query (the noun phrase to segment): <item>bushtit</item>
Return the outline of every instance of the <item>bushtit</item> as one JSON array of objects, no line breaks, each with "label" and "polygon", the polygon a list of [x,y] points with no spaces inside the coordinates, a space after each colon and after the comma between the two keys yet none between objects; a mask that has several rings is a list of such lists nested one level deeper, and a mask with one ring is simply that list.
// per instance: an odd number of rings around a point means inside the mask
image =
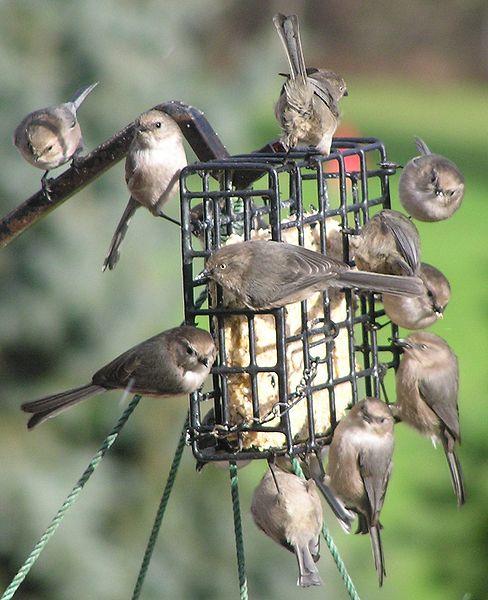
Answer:
[{"label": "bushtit", "polygon": [[211,335],[206,331],[190,326],[180,326],[163,332],[131,348],[97,371],[89,384],[22,404],[22,410],[33,414],[28,423],[29,429],[85,399],[112,389],[126,389],[132,393],[148,396],[161,397],[192,393],[200,387],[208,375],[216,356],[216,349]]},{"label": "bushtit", "polygon": [[163,208],[172,196],[178,193],[180,172],[187,164],[182,133],[175,120],[161,111],[151,110],[139,116],[135,123],[134,137],[129,149],[125,164],[125,179],[131,196],[113,236],[108,253],[103,265],[103,270],[114,268],[119,258],[119,248],[126,234],[130,220],[139,206],[144,206],[155,216],[164,218],[179,225],[178,222],[164,214]]},{"label": "bushtit", "polygon": [[422,295],[414,297],[401,297],[383,293],[382,299],[385,312],[392,322],[401,327],[413,330],[427,328],[443,317],[444,311],[450,299],[451,293],[449,282],[442,272],[427,263],[421,263],[418,275],[424,283],[424,291]]},{"label": "bushtit", "polygon": [[[209,433],[203,434],[199,441],[198,445],[200,450],[204,449],[205,451],[210,453],[215,456],[226,453],[231,453],[236,448],[225,438],[218,438],[210,432]],[[228,460],[212,461],[206,461],[197,459],[196,466],[196,471],[201,471],[205,465],[211,463],[217,467],[228,469]],[[214,427],[216,423],[215,418],[215,411],[213,407],[206,413],[202,421],[202,425]],[[252,462],[249,460],[239,460],[235,462],[239,468],[243,468]]]},{"label": "bushtit", "polygon": [[399,196],[401,204],[412,217],[421,221],[433,222],[447,219],[460,207],[464,193],[464,177],[455,164],[443,156],[431,152],[423,140],[415,137],[416,147],[421,154],[408,162],[401,175],[399,182]]},{"label": "bushtit", "polygon": [[364,226],[359,235],[351,238],[351,244],[353,248],[354,259],[357,267],[362,270],[395,275],[412,275],[417,274],[420,264],[420,238],[416,227],[407,217],[397,211],[385,209],[372,217]]},{"label": "bushtit", "polygon": [[455,444],[460,441],[460,432],[458,406],[458,365],[457,358],[447,343],[440,337],[430,332],[415,332],[403,340],[395,340],[396,344],[404,349],[400,364],[396,374],[396,393],[397,401],[395,408],[399,418],[422,434],[432,439],[434,443],[441,440],[450,470],[453,487],[459,507],[465,502],[465,492],[460,462],[455,453]]},{"label": "bushtit", "polygon": [[276,542],[291,552],[295,553],[298,562],[299,574],[297,585],[303,587],[323,585],[317,568],[315,564],[319,558],[320,535],[323,521],[322,505],[313,480],[306,480],[274,466],[273,471],[269,469],[254,492],[252,501],[251,510],[255,523],[262,531]]},{"label": "bushtit", "polygon": [[413,277],[400,277],[355,271],[343,262],[302,247],[286,243],[260,240],[253,240],[227,245],[217,250],[208,259],[205,268],[195,281],[200,282],[209,277],[229,291],[246,306],[254,310],[275,308],[306,299],[315,292],[324,290],[330,287],[341,288],[356,288],[399,294],[414,295],[422,293],[423,284],[420,279]]},{"label": "bushtit", "polygon": [[80,106],[87,96],[99,83],[96,83],[80,88],[69,101],[58,105],[37,110],[26,116],[16,128],[13,139],[15,145],[27,162],[36,167],[45,171],[41,180],[43,188],[47,193],[46,177],[49,171],[66,163],[80,154],[84,148],[82,134],[77,118],[77,112]]},{"label": "bushtit", "polygon": [[[386,575],[383,551],[380,534],[381,525],[379,520],[391,472],[394,443],[393,429],[394,425],[394,418],[388,406],[377,398],[366,398],[353,406],[346,416],[342,418],[334,432],[329,451],[327,471],[331,488],[344,503],[347,508],[357,513],[359,520],[357,533],[370,534],[375,566],[381,586]],[[347,528],[349,523],[342,524]]]},{"label": "bushtit", "polygon": [[315,146],[322,155],[329,155],[332,138],[336,130],[340,117],[338,102],[343,96],[347,96],[347,90],[344,79],[331,71],[312,68],[306,69],[301,43],[297,16],[277,14],[272,19],[285,49],[290,68],[290,73],[283,87],[275,108],[275,115],[283,131],[282,143],[287,148]]}]

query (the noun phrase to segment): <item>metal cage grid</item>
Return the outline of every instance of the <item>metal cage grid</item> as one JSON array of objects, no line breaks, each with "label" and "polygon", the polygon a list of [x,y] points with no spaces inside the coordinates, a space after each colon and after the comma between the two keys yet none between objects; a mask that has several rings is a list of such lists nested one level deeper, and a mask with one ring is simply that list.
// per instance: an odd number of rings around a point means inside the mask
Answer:
[{"label": "metal cage grid", "polygon": [[[219,348],[218,357],[212,370],[213,386],[208,393],[195,392],[190,398],[190,437],[195,457],[200,461],[233,460],[264,458],[286,453],[292,456],[316,450],[329,442],[336,420],[335,387],[346,381],[350,383],[354,404],[365,395],[380,396],[384,374],[398,364],[398,352],[390,343],[380,340],[378,318],[384,315],[373,293],[357,293],[345,290],[347,319],[337,323],[330,320],[330,300],[327,292],[323,293],[324,321],[310,324],[307,312],[307,301],[301,302],[301,332],[296,336],[286,337],[286,312],[284,308],[260,311],[226,308],[222,301],[222,290],[218,288],[216,305],[201,307],[202,288],[192,280],[203,267],[205,257],[221,246],[231,233],[238,233],[248,240],[254,227],[269,228],[272,240],[281,241],[285,229],[296,229],[299,244],[303,245],[305,227],[320,227],[320,250],[326,255],[327,218],[338,219],[341,228],[343,260],[353,266],[349,252],[349,235],[357,233],[374,212],[390,207],[389,176],[395,173],[396,165],[388,163],[384,144],[375,138],[336,138],[329,157],[303,152],[266,152],[235,156],[223,160],[195,163],[185,168],[180,175],[183,281],[186,323],[209,327]],[[231,315],[244,315],[248,324],[249,364],[243,367],[229,366],[226,361],[225,319]],[[254,421],[237,425],[230,420],[227,376],[235,373],[246,373],[249,378]],[[258,314],[270,314],[274,316],[276,339],[276,364],[266,367],[257,365],[254,320]],[[257,378],[259,373],[273,373],[277,378],[280,426],[267,426],[260,411]],[[244,450],[230,444],[228,438],[241,431],[259,431],[278,432],[284,435],[283,447],[262,451]],[[301,390],[288,393],[286,354],[287,344],[301,339],[304,367]],[[331,353],[336,335],[343,327],[347,330],[349,349],[349,374],[334,378]],[[293,440],[289,415],[289,407],[298,401],[307,403],[308,437],[306,443]],[[314,426],[313,394],[325,388],[328,392],[331,429],[318,435]],[[314,386],[311,374],[318,361],[327,364],[327,382]],[[213,398],[216,425],[203,422],[201,402]],[[218,437],[219,453],[208,452],[209,436]],[[314,348],[319,344],[325,344],[325,359],[314,358]],[[200,218],[196,223],[193,217],[196,205],[200,205]],[[391,324],[391,337],[397,337],[397,327]],[[320,341],[309,341],[320,334]]]}]

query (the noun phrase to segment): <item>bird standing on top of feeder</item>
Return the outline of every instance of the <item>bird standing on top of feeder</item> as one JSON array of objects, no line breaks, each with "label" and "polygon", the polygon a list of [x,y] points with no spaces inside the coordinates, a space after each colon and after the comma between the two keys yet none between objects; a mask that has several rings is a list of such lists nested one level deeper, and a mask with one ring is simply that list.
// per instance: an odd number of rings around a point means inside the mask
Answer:
[{"label": "bird standing on top of feeder", "polygon": [[404,168],[399,181],[399,196],[401,204],[412,217],[421,221],[432,222],[448,219],[460,206],[464,195],[464,177],[456,165],[448,159],[440,155],[432,153],[424,141],[418,137],[414,139],[420,155],[410,160]]},{"label": "bird standing on top of feeder", "polygon": [[27,162],[36,167],[45,171],[41,180],[42,188],[49,199],[49,188],[46,179],[49,171],[77,158],[84,148],[82,133],[77,117],[77,111],[90,92],[99,84],[95,83],[78,89],[68,102],[34,111],[26,116],[16,128],[13,137],[14,144]]},{"label": "bird standing on top of feeder", "polygon": [[320,537],[323,521],[322,505],[313,480],[305,480],[291,473],[274,466],[272,471],[268,470],[255,490],[253,496],[251,508],[252,515],[257,527],[279,544],[296,555],[299,569],[299,577],[296,585],[303,587],[323,585],[316,564],[319,559]]},{"label": "bird standing on top of feeder", "polygon": [[290,72],[275,107],[275,115],[283,130],[282,143],[287,149],[314,146],[319,153],[327,156],[330,152],[332,138],[338,125],[340,116],[339,103],[342,97],[348,95],[347,88],[343,78],[331,71],[312,68],[306,68],[301,43],[298,16],[277,14],[272,19],[285,49],[290,68]]},{"label": "bird standing on top of feeder", "polygon": [[139,206],[144,206],[155,216],[164,218],[180,226],[179,222],[164,214],[163,208],[170,198],[178,193],[180,172],[187,164],[187,160],[181,130],[172,117],[158,110],[151,110],[139,116],[135,123],[134,137],[129,149],[125,164],[125,178],[131,196],[113,236],[108,253],[103,265],[103,270],[115,268],[119,258],[119,248],[126,234],[130,220]]},{"label": "bird standing on top of feeder", "polygon": [[395,344],[404,350],[396,376],[396,392],[397,402],[392,408],[400,420],[435,441],[441,441],[449,467],[454,491],[459,506],[465,503],[465,492],[461,466],[455,451],[455,445],[460,442],[460,433],[458,403],[459,373],[457,358],[445,340],[435,334],[427,332],[417,332],[409,336],[404,340],[394,340]]},{"label": "bird standing on top of feeder", "polygon": [[[393,431],[394,419],[388,405],[376,398],[366,398],[357,404],[341,419],[334,432],[328,455],[327,475],[330,486],[342,501],[347,509],[354,511],[358,515],[359,523],[357,533],[370,534],[375,567],[377,572],[380,587],[386,574],[382,544],[380,534],[381,524],[379,520],[391,472],[394,443]],[[346,519],[341,523],[346,530],[350,530],[350,520]]]},{"label": "bird standing on top of feeder", "polygon": [[206,331],[190,326],[180,326],[163,332],[136,345],[119,356],[95,373],[92,378],[92,382],[86,385],[22,404],[22,410],[33,414],[28,423],[29,429],[54,416],[83,400],[109,390],[120,389],[145,396],[164,397],[192,393],[202,386],[210,371],[216,355],[216,349],[212,336]]}]

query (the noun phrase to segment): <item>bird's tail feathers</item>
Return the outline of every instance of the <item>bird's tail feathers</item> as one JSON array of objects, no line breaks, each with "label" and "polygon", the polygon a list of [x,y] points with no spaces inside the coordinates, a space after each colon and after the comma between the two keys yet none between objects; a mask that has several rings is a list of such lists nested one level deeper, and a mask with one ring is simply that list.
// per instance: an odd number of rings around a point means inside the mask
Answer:
[{"label": "bird's tail feathers", "polygon": [[299,575],[297,583],[300,587],[319,586],[323,585],[323,583],[314,560],[310,551],[308,544],[295,544],[294,548],[297,559],[299,570]]},{"label": "bird's tail feathers", "polygon": [[457,456],[454,450],[449,450],[445,447],[445,454],[447,459],[450,472],[453,489],[457,499],[458,506],[462,506],[465,502],[465,490],[461,465]]},{"label": "bird's tail feathers", "polygon": [[49,418],[53,417],[70,407],[85,399],[106,391],[103,387],[91,384],[89,384],[75,388],[56,394],[44,397],[40,399],[22,404],[21,408],[24,412],[33,413],[33,415],[28,422],[28,428],[31,429]]},{"label": "bird's tail feathers", "polygon": [[379,584],[380,588],[383,584],[384,577],[386,576],[386,572],[384,564],[384,557],[379,525],[375,525],[370,527],[370,535],[373,555],[375,567],[378,575]]},{"label": "bird's tail feathers", "polygon": [[74,105],[75,111],[77,111],[82,103],[93,89],[97,86],[99,82],[95,82],[95,83],[79,88],[73,95],[70,99],[69,102]]},{"label": "bird's tail feathers", "polygon": [[295,79],[299,77],[305,82],[307,78],[306,68],[304,59],[299,30],[299,23],[297,15],[292,15],[286,16],[280,13],[274,16],[273,21],[283,45],[286,53],[290,68],[290,75],[291,79]]},{"label": "bird's tail feathers", "polygon": [[416,136],[415,139],[415,144],[417,149],[420,153],[422,155],[429,155],[433,153],[431,151],[425,142],[420,138]]},{"label": "bird's tail feathers", "polygon": [[389,293],[394,295],[411,296],[420,296],[424,291],[424,286],[422,281],[419,277],[390,275],[361,271],[355,271],[351,270],[340,274],[337,278],[337,284],[347,287],[355,287],[374,291],[380,293]]},{"label": "bird's tail feathers", "polygon": [[119,249],[123,241],[128,229],[129,223],[135,212],[140,205],[131,197],[117,226],[110,244],[108,253],[105,259],[102,267],[102,271],[105,271],[106,269],[113,270],[118,262],[120,255]]}]

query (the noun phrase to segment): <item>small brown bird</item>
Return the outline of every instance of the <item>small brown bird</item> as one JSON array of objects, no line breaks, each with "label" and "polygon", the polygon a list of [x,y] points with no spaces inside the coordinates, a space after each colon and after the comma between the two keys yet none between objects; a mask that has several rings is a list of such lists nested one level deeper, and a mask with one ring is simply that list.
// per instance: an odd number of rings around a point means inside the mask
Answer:
[{"label": "small brown bird", "polygon": [[302,247],[286,243],[260,240],[252,240],[223,246],[210,256],[203,271],[194,281],[201,282],[208,278],[212,279],[231,293],[246,306],[254,310],[275,308],[305,299],[315,292],[324,290],[330,287],[341,288],[358,288],[396,294],[416,295],[422,293],[423,285],[420,279],[415,277],[400,277],[355,271],[343,262]]},{"label": "small brown bird", "polygon": [[385,312],[392,322],[401,327],[413,330],[422,329],[430,326],[443,317],[444,311],[450,299],[451,291],[449,282],[442,272],[427,263],[421,263],[418,275],[424,283],[424,294],[414,297],[401,297],[383,293],[382,299]]},{"label": "small brown bird", "polygon": [[306,68],[301,43],[298,16],[278,14],[272,19],[285,49],[290,68],[290,72],[283,87],[275,108],[275,115],[283,131],[282,143],[287,148],[315,146],[318,152],[327,156],[330,152],[332,138],[338,126],[340,114],[338,103],[342,97],[348,95],[347,88],[343,78],[331,71],[312,68]]},{"label": "small brown bird", "polygon": [[112,239],[107,257],[104,262],[103,270],[115,268],[119,258],[119,248],[126,234],[130,220],[139,206],[144,206],[155,216],[164,218],[180,226],[179,222],[164,214],[163,207],[179,190],[179,173],[187,164],[182,133],[176,122],[168,115],[157,110],[151,110],[139,116],[135,123],[135,132],[125,163],[125,178],[131,196]]},{"label": "small brown bird", "polygon": [[313,480],[302,479],[292,473],[274,467],[272,472],[269,468],[253,494],[251,510],[256,526],[277,543],[296,555],[299,571],[297,585],[303,587],[323,585],[315,563],[319,560],[320,537],[323,521],[322,505]]},{"label": "small brown bird", "polygon": [[80,88],[68,102],[34,111],[25,117],[15,130],[13,142],[27,162],[36,167],[45,171],[41,180],[44,191],[48,192],[46,178],[50,170],[60,166],[75,158],[83,151],[84,147],[81,129],[77,119],[77,111],[90,92],[99,84],[96,83]]},{"label": "small brown bird", "polygon": [[208,332],[191,326],[180,326],[163,332],[131,348],[97,371],[92,378],[92,382],[86,385],[22,404],[22,410],[33,414],[28,423],[29,430],[49,418],[53,417],[66,409],[83,400],[113,389],[121,389],[146,396],[162,397],[193,393],[202,385],[209,373],[216,356],[216,348],[212,337]]},{"label": "small brown bird", "polygon": [[465,491],[461,466],[455,451],[455,445],[461,441],[460,433],[458,403],[458,384],[459,374],[457,357],[444,339],[432,333],[426,332],[417,332],[410,335],[404,340],[395,340],[396,345],[401,346],[404,350],[396,376],[396,391],[397,401],[395,406],[396,416],[425,436],[430,437],[434,443],[441,440],[449,467],[453,486],[459,507],[465,502]]},{"label": "small brown bird", "polygon": [[394,275],[416,275],[420,266],[420,238],[416,227],[407,217],[397,211],[385,209],[372,217],[364,226],[359,235],[351,237],[351,244],[356,265],[361,270]]},{"label": "small brown bird", "polygon": [[[377,572],[380,587],[386,574],[382,544],[380,534],[380,515],[391,473],[394,444],[393,430],[394,426],[394,418],[388,406],[377,398],[366,398],[352,407],[346,416],[342,418],[334,432],[329,451],[327,470],[330,486],[343,502],[346,508],[358,514],[359,522],[357,533],[370,534],[375,567]],[[349,521],[345,521],[343,525],[346,529],[350,526]]]},{"label": "small brown bird", "polygon": [[401,204],[412,217],[421,221],[432,222],[448,219],[460,206],[464,195],[464,177],[456,165],[451,161],[440,155],[432,153],[424,141],[418,137],[414,139],[420,155],[410,160],[403,170],[399,182],[399,196]]}]

